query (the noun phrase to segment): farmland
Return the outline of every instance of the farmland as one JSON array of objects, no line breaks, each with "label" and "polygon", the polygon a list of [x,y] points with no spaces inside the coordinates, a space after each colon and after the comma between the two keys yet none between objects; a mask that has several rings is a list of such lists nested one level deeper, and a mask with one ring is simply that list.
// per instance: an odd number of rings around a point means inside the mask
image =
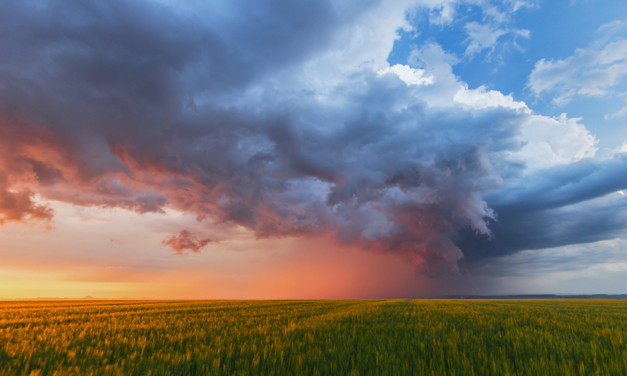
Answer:
[{"label": "farmland", "polygon": [[385,301],[148,301],[0,302],[0,375],[85,375],[89,374],[134,375],[285,375],[289,374],[322,375],[336,374],[357,375],[398,375],[421,374],[446,375],[571,375],[588,374],[627,375],[627,301],[621,300],[389,300]]}]

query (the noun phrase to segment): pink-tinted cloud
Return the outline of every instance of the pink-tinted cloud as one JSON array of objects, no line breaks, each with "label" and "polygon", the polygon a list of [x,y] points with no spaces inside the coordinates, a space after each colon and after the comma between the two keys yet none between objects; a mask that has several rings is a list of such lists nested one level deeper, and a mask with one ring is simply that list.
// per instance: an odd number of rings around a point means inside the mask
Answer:
[{"label": "pink-tinted cloud", "polygon": [[45,205],[36,204],[33,200],[34,193],[25,188],[17,190],[9,190],[8,177],[0,170],[0,226],[8,222],[51,221],[53,214],[52,209]]},{"label": "pink-tinted cloud", "polygon": [[193,252],[197,253],[211,241],[211,239],[199,239],[193,234],[186,230],[182,230],[176,235],[172,235],[165,238],[162,242],[162,244],[171,247],[175,253],[180,255],[184,254],[185,250],[189,250]]}]

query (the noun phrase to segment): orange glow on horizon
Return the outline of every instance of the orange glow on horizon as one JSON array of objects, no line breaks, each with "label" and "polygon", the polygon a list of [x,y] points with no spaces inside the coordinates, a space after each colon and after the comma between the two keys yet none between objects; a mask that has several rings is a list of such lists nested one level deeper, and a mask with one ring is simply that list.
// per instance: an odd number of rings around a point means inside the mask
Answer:
[{"label": "orange glow on horizon", "polygon": [[55,230],[47,231],[37,226],[9,225],[0,228],[4,259],[0,279],[0,298],[23,298],[56,297],[82,298],[86,296],[111,299],[120,298],[176,299],[286,299],[399,298],[429,294],[429,281],[418,277],[413,266],[395,256],[361,250],[356,247],[341,246],[329,237],[309,238],[255,239],[253,234],[245,230],[235,231],[231,229],[227,240],[209,243],[201,252],[176,255],[160,241],[170,233],[173,222],[213,238],[221,239],[219,225],[208,231],[191,216],[178,213],[140,215],[128,211],[78,207],[58,202],[50,202],[57,214]]}]

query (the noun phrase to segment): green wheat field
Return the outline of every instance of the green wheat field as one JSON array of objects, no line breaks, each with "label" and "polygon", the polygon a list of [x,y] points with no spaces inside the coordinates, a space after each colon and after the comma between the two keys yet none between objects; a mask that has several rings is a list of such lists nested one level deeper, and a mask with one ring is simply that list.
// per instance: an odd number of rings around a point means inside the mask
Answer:
[{"label": "green wheat field", "polygon": [[379,300],[374,301],[146,301],[0,302],[0,375],[413,375],[627,375],[627,300]]}]

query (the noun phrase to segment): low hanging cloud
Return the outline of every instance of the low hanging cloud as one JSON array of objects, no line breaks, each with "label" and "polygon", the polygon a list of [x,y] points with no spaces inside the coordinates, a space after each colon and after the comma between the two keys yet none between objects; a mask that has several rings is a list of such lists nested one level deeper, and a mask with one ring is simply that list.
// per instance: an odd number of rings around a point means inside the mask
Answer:
[{"label": "low hanging cloud", "polygon": [[533,173],[527,179],[512,184],[486,196],[486,200],[498,215],[498,222],[491,224],[493,235],[490,239],[465,231],[458,233],[456,242],[465,252],[466,262],[480,262],[489,257],[511,254],[524,250],[531,250],[556,247],[569,244],[579,244],[624,237],[627,226],[627,217],[625,213],[627,202],[624,197],[615,193],[627,185],[627,155],[622,153],[603,161],[586,159],[567,165],[560,165]]},{"label": "low hanging cloud", "polygon": [[[79,205],[162,213],[168,208],[195,215],[203,224],[220,223],[247,228],[259,238],[270,237],[334,235],[339,243],[360,245],[365,249],[394,254],[414,264],[419,272],[427,275],[458,274],[461,260],[499,256],[532,246],[530,231],[514,231],[522,222],[540,217],[545,210],[559,210],[627,187],[624,181],[581,183],[580,173],[596,165],[599,171],[625,172],[623,162],[593,161],[596,141],[576,119],[546,117],[533,113],[525,104],[486,88],[470,89],[451,72],[457,60],[435,44],[426,44],[412,53],[409,65],[389,66],[386,60],[399,28],[408,28],[404,13],[414,2],[364,4],[276,0],[260,3],[254,12],[245,1],[216,2],[196,9],[191,1],[174,4],[117,0],[99,4],[44,2],[37,6],[10,0],[0,4],[0,72],[0,167],[3,193],[27,198],[10,218],[50,220],[52,213],[32,200],[33,195]],[[535,203],[536,211],[523,211],[535,184],[549,183],[554,175],[540,172],[548,168],[563,171],[561,184],[569,187],[570,201],[547,197]],[[177,253],[197,252],[209,242],[184,230],[162,241]],[[602,214],[619,227],[596,230],[595,236],[559,240],[562,244],[616,236],[623,227],[615,209]],[[477,251],[480,244],[498,244],[506,240],[523,245]],[[0,208],[9,207],[11,198],[1,197]],[[377,30],[364,36],[365,27]]]},{"label": "low hanging cloud", "polygon": [[176,235],[172,235],[165,238],[162,242],[162,244],[170,247],[175,253],[180,255],[184,254],[185,250],[189,250],[196,253],[199,253],[201,249],[211,242],[211,239],[199,239],[193,234],[186,230],[182,230]]}]

